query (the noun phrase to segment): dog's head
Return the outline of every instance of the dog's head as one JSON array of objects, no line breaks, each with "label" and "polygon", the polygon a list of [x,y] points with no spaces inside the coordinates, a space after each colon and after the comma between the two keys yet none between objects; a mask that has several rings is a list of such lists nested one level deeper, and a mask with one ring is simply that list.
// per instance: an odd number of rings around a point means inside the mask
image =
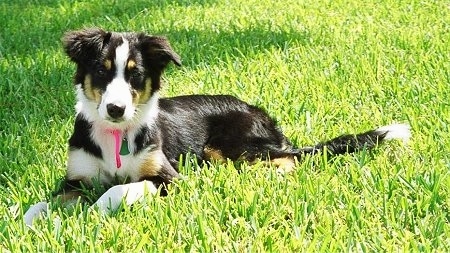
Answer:
[{"label": "dog's head", "polygon": [[63,37],[65,53],[77,64],[77,70],[75,76],[79,103],[83,104],[81,110],[85,112],[85,116],[103,121],[110,125],[120,127],[133,119],[151,99],[156,94],[160,87],[160,78],[163,71],[170,62],[181,65],[180,58],[172,49],[165,37],[151,36],[141,33],[123,33],[107,32],[96,28],[69,32]]}]

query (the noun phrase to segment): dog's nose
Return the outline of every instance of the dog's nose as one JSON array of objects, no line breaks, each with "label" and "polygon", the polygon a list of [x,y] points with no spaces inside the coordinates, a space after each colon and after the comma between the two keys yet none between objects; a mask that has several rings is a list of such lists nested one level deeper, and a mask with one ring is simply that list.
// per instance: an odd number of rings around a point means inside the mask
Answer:
[{"label": "dog's nose", "polygon": [[112,119],[117,119],[122,117],[124,114],[125,110],[125,106],[122,106],[114,104],[110,103],[112,104],[107,104],[107,111],[110,117],[114,118]]}]

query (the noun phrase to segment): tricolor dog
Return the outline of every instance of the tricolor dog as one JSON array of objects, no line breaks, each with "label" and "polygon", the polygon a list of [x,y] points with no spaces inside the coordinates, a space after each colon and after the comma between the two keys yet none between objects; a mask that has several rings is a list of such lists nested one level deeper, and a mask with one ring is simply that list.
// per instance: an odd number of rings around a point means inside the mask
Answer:
[{"label": "tricolor dog", "polygon": [[[127,33],[109,32],[95,28],[69,32],[63,38],[65,53],[77,65],[74,80],[77,100],[74,130],[69,142],[67,169],[64,186],[58,196],[63,202],[78,199],[82,194],[81,188],[91,187],[95,182],[104,185],[109,189],[93,204],[99,210],[105,212],[116,209],[123,202],[131,205],[148,193],[156,193],[161,185],[161,193],[165,192],[164,186],[179,177],[178,163],[180,155],[191,153],[200,161],[225,160],[256,162],[260,161],[269,163],[285,171],[292,171],[304,155],[318,153],[325,150],[331,154],[349,153],[365,148],[371,148],[383,141],[396,138],[407,140],[410,134],[408,125],[396,124],[375,129],[359,134],[345,135],[315,145],[302,148],[295,148],[279,129],[273,119],[262,109],[248,104],[232,96],[224,95],[191,95],[160,99],[161,75],[170,62],[181,66],[180,56],[171,48],[166,38],[131,32]],[[25,222],[31,225],[34,218],[47,211],[48,202],[40,202],[31,206],[24,216]]]}]

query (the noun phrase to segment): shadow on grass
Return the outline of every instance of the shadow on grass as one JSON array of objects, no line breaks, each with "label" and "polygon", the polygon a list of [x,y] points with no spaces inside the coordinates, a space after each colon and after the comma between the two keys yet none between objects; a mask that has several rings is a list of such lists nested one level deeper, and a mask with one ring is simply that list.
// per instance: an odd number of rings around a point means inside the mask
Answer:
[{"label": "shadow on grass", "polygon": [[[158,9],[168,13],[172,7],[193,5],[210,7],[215,4],[216,0],[177,0],[173,1],[157,0],[153,1],[141,0],[137,1],[111,2],[100,5],[89,2],[77,2],[42,0],[29,1],[22,0],[18,1],[6,1],[0,4],[0,36],[0,82],[4,84],[0,89],[0,104],[4,110],[2,123],[7,130],[9,120],[18,121],[23,120],[16,111],[42,113],[51,116],[57,114],[64,118],[67,113],[72,111],[73,101],[60,100],[61,96],[67,98],[67,93],[72,91],[73,65],[60,59],[62,52],[61,37],[66,30],[78,29],[89,26],[96,21],[96,25],[101,27],[100,20],[104,23],[108,17],[112,17],[116,20],[126,20],[137,26],[134,18],[144,12],[143,19],[148,20],[147,10]],[[170,40],[175,51],[179,53],[182,59],[184,68],[195,68],[199,64],[214,65],[228,57],[233,58],[249,57],[272,48],[287,48],[292,43],[299,45],[309,44],[310,35],[306,32],[280,30],[270,31],[265,24],[255,23],[249,28],[220,31],[188,29],[171,29],[169,25],[166,31],[142,31],[154,34],[163,35]],[[66,103],[61,106],[45,106],[45,110],[40,108],[44,101]],[[112,25],[106,22],[105,29]],[[122,24],[117,27],[130,27]],[[26,97],[31,94],[32,98]]]},{"label": "shadow on grass", "polygon": [[[168,5],[187,6],[197,5],[204,6],[215,4],[216,0],[150,0],[152,1],[146,0],[125,1],[121,1],[115,0],[117,1],[109,1],[110,3],[115,5],[119,4],[124,7],[133,6],[138,6],[136,7],[145,6],[159,6],[163,7]],[[55,7],[59,6],[64,3],[69,2],[66,0],[18,0],[14,1],[8,1],[6,4],[9,6],[16,6],[26,8],[24,7],[41,6],[46,6]]]},{"label": "shadow on grass", "polygon": [[291,44],[300,45],[309,43],[309,34],[305,33],[299,33],[291,31],[269,31],[258,28],[252,28],[247,30],[219,32],[189,30],[191,31],[169,31],[166,35],[173,45],[175,50],[181,55],[184,67],[193,67],[200,63],[213,64],[219,61],[223,60],[227,57],[236,58],[241,58],[251,57],[256,54],[272,48],[284,49],[290,47]]},{"label": "shadow on grass", "polygon": [[[164,0],[110,1],[106,1],[100,4],[96,1],[86,1],[78,2],[59,0],[20,0],[16,1],[4,1],[0,2],[0,50],[0,58],[7,52],[12,53],[23,54],[30,53],[30,50],[41,48],[59,47],[60,39],[67,30],[79,29],[83,27],[97,26],[102,27],[108,26],[125,27],[129,27],[129,24],[123,23],[137,17],[143,11],[156,9],[161,10],[170,9],[171,6],[211,6],[217,1],[213,0],[176,0],[168,1]],[[110,18],[114,18],[116,23],[112,23]]]},{"label": "shadow on grass", "polygon": [[[145,0],[105,3],[105,5],[92,4],[88,2],[72,3],[60,0],[52,1],[48,0],[36,1],[10,1],[0,4],[0,22],[4,23],[0,29],[0,57],[10,55],[25,56],[44,51],[61,50],[61,38],[66,31],[86,27],[97,26],[107,30],[133,30],[145,32],[152,34],[166,36],[171,42],[174,49],[182,56],[185,68],[202,62],[213,63],[225,56],[238,57],[273,47],[278,48],[284,48],[294,41],[298,44],[307,44],[310,40],[308,32],[290,31],[270,31],[262,24],[253,24],[252,28],[218,32],[192,29],[186,30],[175,30],[168,25],[167,29],[158,31],[145,31],[133,29],[139,21],[135,18],[142,14],[144,20],[148,20],[149,10],[156,9],[169,13],[172,7],[196,5],[203,6],[213,6],[216,0],[177,0],[171,1],[159,0],[149,1]],[[111,20],[119,22],[126,20],[133,24],[111,23]],[[118,29],[113,27],[125,27],[125,29]]]}]

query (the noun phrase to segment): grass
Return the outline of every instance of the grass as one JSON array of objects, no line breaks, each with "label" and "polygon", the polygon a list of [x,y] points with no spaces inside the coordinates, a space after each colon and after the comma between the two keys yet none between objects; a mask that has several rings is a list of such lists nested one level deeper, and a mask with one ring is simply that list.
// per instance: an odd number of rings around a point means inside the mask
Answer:
[{"label": "grass", "polygon": [[[450,117],[450,60],[450,6],[447,1],[341,1],[200,0],[106,1],[17,0],[0,2],[0,217],[0,252],[67,252],[142,252],[198,252],[224,251],[325,252],[348,251],[377,252],[450,252],[449,178]],[[232,94],[267,109],[296,145],[307,145],[344,133],[362,131],[394,122],[407,122],[412,125],[413,138],[408,147],[395,141],[372,151],[337,157],[307,157],[292,174],[282,176],[260,164],[250,166],[242,165],[239,172],[230,164],[214,164],[209,170],[187,158],[179,170],[188,178],[173,185],[168,197],[148,197],[144,203],[125,208],[109,216],[101,216],[80,203],[69,211],[54,205],[50,217],[39,221],[32,230],[22,224],[22,214],[30,205],[49,196],[64,174],[67,142],[73,128],[75,99],[72,84],[74,67],[62,53],[60,39],[64,31],[98,25],[109,30],[133,30],[166,35],[183,60],[182,69],[170,68],[165,74],[164,96],[199,93],[214,94]]]}]

